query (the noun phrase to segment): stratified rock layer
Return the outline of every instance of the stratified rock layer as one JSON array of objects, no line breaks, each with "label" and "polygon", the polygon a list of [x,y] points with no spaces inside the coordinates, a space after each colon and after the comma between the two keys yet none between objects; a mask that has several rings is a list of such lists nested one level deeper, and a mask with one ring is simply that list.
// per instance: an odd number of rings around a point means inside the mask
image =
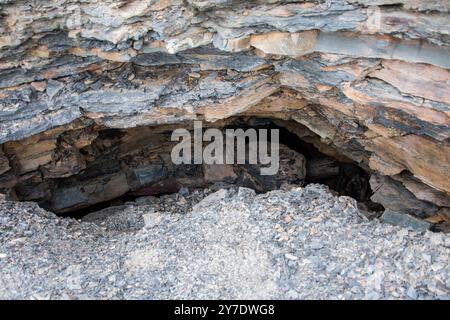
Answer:
[{"label": "stratified rock layer", "polygon": [[254,115],[294,121],[317,135],[316,144],[334,154],[339,154],[380,175],[393,177],[384,180],[408,192],[414,201],[426,202],[418,216],[431,216],[441,207],[448,207],[450,190],[450,119],[450,36],[449,1],[390,0],[268,1],[205,1],[189,0],[68,2],[54,1],[33,5],[26,1],[0,1],[0,144],[0,188],[10,188],[33,179],[69,177],[77,174],[89,166],[90,158],[79,150],[89,146],[102,129],[181,123],[197,119],[213,122],[233,116]]}]

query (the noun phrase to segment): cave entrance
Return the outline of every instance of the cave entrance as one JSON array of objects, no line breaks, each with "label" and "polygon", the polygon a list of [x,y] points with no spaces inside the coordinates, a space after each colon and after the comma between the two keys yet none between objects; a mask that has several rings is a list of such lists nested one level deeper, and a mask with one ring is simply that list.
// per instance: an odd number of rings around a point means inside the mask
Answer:
[{"label": "cave entrance", "polygon": [[[76,174],[62,177],[53,176],[39,180],[26,180],[17,185],[14,190],[19,200],[28,200],[37,201],[43,208],[59,215],[80,218],[89,213],[111,206],[120,205],[144,196],[158,196],[206,187],[223,188],[238,186],[251,188],[260,193],[291,185],[303,186],[309,183],[318,183],[327,185],[335,193],[352,197],[358,201],[360,207],[370,218],[378,216],[384,208],[370,201],[372,193],[369,182],[369,173],[333,148],[321,142],[320,137],[299,123],[289,120],[249,117],[235,117],[214,123],[206,123],[203,129],[216,128],[223,131],[230,129],[277,129],[279,133],[279,169],[277,175],[260,175],[260,164],[174,164],[171,158],[171,151],[178,142],[170,140],[174,129],[183,128],[192,133],[192,124],[151,126],[128,129],[114,129],[88,128],[91,132],[97,130],[95,140],[79,149],[79,154],[85,167]],[[42,190],[36,200],[36,190]],[[60,137],[60,143],[64,143],[65,137]]]}]

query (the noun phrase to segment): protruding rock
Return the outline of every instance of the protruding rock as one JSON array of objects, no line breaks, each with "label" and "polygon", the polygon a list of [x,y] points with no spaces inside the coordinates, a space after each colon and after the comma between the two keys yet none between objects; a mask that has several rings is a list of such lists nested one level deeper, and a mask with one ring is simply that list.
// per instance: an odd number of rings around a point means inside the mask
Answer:
[{"label": "protruding rock", "polygon": [[382,216],[381,215],[381,220],[390,224],[391,224],[418,231],[425,231],[431,228],[432,224],[424,220],[419,219],[407,214],[397,212],[389,210],[386,210]]},{"label": "protruding rock", "polygon": [[372,175],[370,179],[370,184],[374,193],[371,198],[372,201],[383,205],[387,210],[396,212],[400,214],[400,213],[413,215],[419,217],[427,217],[433,215],[438,209],[438,207],[429,202],[419,200],[399,182],[388,177],[376,175]]},{"label": "protruding rock", "polygon": [[264,34],[258,34],[250,36],[250,45],[262,51],[267,54],[295,56],[300,56],[305,55],[314,51],[315,43],[317,35],[317,31],[307,31],[299,33],[291,33],[275,32]]}]

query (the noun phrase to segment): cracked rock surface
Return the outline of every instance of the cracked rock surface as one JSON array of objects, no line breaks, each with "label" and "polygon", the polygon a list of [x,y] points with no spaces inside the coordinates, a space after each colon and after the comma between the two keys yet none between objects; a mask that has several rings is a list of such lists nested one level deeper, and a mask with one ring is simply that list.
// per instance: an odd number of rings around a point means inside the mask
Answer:
[{"label": "cracked rock surface", "polygon": [[359,212],[353,199],[334,196],[325,186],[311,184],[303,188],[293,187],[257,195],[248,188],[235,188],[187,192],[160,197],[143,197],[119,207],[112,207],[86,216],[83,221],[58,217],[29,202],[21,203],[4,201],[0,203],[0,298],[50,299],[135,298],[153,299],[160,298],[226,298],[348,299],[353,298],[450,299],[450,236],[440,233],[418,232],[382,223],[377,220],[367,221]]}]

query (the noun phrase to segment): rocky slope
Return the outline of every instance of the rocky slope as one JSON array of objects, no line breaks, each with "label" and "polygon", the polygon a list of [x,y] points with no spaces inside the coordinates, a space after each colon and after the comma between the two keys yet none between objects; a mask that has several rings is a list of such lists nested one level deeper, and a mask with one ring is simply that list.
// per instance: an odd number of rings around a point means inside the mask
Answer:
[{"label": "rocky slope", "polygon": [[280,190],[258,195],[251,189],[222,189],[214,193],[208,190],[162,197],[144,197],[120,207],[112,207],[85,217],[85,222],[56,216],[39,208],[35,203],[0,202],[0,298],[51,299],[88,299],[92,298],[139,299],[251,299],[362,299],[450,299],[450,236],[442,233],[421,233],[375,221],[367,221],[356,208],[356,202],[351,198],[334,196],[323,186],[311,184],[304,188],[294,188],[284,191]]},{"label": "rocky slope", "polygon": [[[49,187],[56,179],[74,176],[97,164],[103,153],[94,142],[106,128],[129,130],[139,126],[185,124],[195,119],[216,123],[233,116],[259,116],[292,121],[289,127],[293,132],[308,132],[307,138],[326,154],[355,163],[373,173],[371,180],[375,200],[393,210],[439,221],[448,220],[450,203],[450,148],[449,144],[450,80],[450,6],[447,0],[407,0],[247,1],[217,0],[79,1],[75,0],[41,1],[1,0],[0,5],[0,173],[0,188],[25,200],[49,200]],[[101,185],[127,183],[118,167],[98,176],[105,181]],[[133,135],[126,131],[124,140],[133,141]],[[23,189],[40,190],[31,195]],[[115,190],[119,196],[127,191]]]}]

